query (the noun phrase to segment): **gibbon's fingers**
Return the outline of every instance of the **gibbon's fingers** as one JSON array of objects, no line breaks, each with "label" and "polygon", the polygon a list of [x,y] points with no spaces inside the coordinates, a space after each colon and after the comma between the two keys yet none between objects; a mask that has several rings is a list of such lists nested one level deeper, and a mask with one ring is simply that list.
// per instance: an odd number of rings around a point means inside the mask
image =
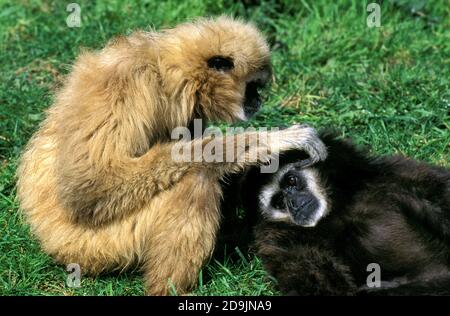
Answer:
[{"label": "gibbon's fingers", "polygon": [[304,150],[309,155],[312,164],[325,160],[327,156],[327,149],[326,147],[318,135],[315,129],[306,125],[293,125],[287,129],[272,133],[271,144],[271,149],[279,153],[287,150],[298,149]]},{"label": "gibbon's fingers", "polygon": [[[194,156],[195,148],[201,146],[201,151],[207,146],[214,147],[214,155],[220,159],[209,165],[215,168],[218,168],[218,162],[222,169],[221,174],[233,173],[241,170],[246,167],[261,164],[266,164],[272,158],[282,152],[294,149],[304,150],[310,157],[309,162],[313,164],[327,157],[327,149],[313,128],[306,126],[298,126],[296,125],[287,129],[269,132],[251,132],[221,137],[208,137],[188,143],[191,148],[191,161],[194,161]],[[230,150],[233,154],[233,160],[229,159]],[[199,166],[194,164],[193,167],[196,168]]]},{"label": "gibbon's fingers", "polygon": [[304,159],[298,162],[294,163],[293,167],[296,169],[305,169],[310,167],[316,163],[310,158],[306,158],[308,159]]},{"label": "gibbon's fingers", "polygon": [[308,153],[311,158],[312,165],[320,161],[324,161],[327,158],[328,154],[327,148],[317,133],[316,129],[310,127],[306,125],[295,125],[291,128],[303,130],[304,135],[303,142],[304,150]]}]

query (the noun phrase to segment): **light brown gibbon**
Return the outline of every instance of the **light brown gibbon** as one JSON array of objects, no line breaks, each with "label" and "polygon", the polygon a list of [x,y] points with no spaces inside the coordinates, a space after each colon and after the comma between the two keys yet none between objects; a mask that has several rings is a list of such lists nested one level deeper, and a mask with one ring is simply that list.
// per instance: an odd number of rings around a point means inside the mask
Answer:
[{"label": "light brown gibbon", "polygon": [[[254,26],[228,17],[201,19],[158,32],[139,32],[113,40],[99,52],[84,52],[79,56],[52,106],[48,109],[46,118],[25,149],[18,171],[18,196],[22,210],[45,251],[62,264],[78,263],[83,274],[95,275],[105,271],[120,270],[136,265],[142,268],[148,294],[168,294],[172,284],[179,293],[186,293],[195,285],[199,270],[212,253],[220,220],[221,178],[253,164],[262,163],[236,157],[234,162],[176,162],[171,157],[172,146],[180,142],[171,140],[171,131],[178,126],[188,127],[197,118],[209,122],[233,122],[245,119],[261,105],[257,87],[264,85],[270,78],[270,55],[267,43]],[[248,146],[239,154],[245,158],[252,151],[304,149],[314,162],[326,158],[326,149],[311,127],[295,126],[284,130],[272,132],[267,141]],[[224,144],[234,141],[236,135],[195,139],[185,143],[192,147],[200,141],[202,146],[212,141]],[[245,139],[257,132],[245,132]]]}]

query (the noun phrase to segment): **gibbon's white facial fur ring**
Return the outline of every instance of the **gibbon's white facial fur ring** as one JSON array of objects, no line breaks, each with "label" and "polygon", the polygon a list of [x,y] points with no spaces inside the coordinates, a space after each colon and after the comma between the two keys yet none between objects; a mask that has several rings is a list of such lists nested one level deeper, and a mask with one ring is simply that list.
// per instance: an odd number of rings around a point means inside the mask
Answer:
[{"label": "gibbon's white facial fur ring", "polygon": [[[281,190],[280,185],[281,180],[287,172],[293,168],[294,164],[288,164],[280,169],[272,178],[269,184],[263,186],[259,198],[259,206],[262,212],[262,214],[266,219],[274,221],[283,221],[291,223],[295,223],[295,222],[290,212],[286,209],[278,209],[271,206],[271,200],[274,195]],[[328,214],[330,208],[326,194],[320,183],[319,177],[316,170],[313,168],[307,168],[299,172],[307,184],[306,187],[317,199],[319,203],[319,206],[314,214],[314,218],[307,224],[301,226],[306,227],[312,227],[316,226],[318,222]]]},{"label": "gibbon's white facial fur ring", "polygon": [[265,218],[277,221],[281,221],[294,222],[289,212],[285,210],[281,210],[274,208],[270,205],[272,197],[280,190],[279,184],[284,175],[289,171],[293,164],[288,164],[280,169],[277,173],[273,174],[270,181],[267,185],[263,186],[259,196],[259,206],[262,212],[262,214]]}]

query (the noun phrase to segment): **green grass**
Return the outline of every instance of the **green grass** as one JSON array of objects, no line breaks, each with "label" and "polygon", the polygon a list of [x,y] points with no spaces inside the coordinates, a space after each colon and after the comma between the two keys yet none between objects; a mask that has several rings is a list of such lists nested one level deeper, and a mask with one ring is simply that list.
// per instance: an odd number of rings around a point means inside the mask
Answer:
[{"label": "green grass", "polygon": [[[65,286],[66,271],[41,251],[19,212],[15,196],[15,170],[20,152],[43,118],[43,110],[51,104],[54,93],[81,48],[101,48],[111,36],[128,33],[136,28],[167,27],[197,16],[230,14],[254,21],[268,37],[273,48],[273,60],[276,79],[266,94],[268,99],[264,108],[250,123],[255,126],[273,126],[305,121],[316,126],[333,126],[360,143],[372,146],[374,152],[381,154],[399,153],[444,166],[449,166],[450,115],[450,12],[448,1],[404,1],[382,1],[381,28],[368,28],[366,22],[367,14],[364,1],[331,1],[323,0],[267,1],[257,6],[246,0],[247,5],[224,0],[166,1],[142,0],[132,4],[127,1],[77,1],[81,6],[82,28],[67,28],[66,21],[65,1],[0,1],[0,224],[0,295],[139,295],[144,293],[139,273],[83,278],[81,289],[72,289]],[[239,262],[211,262],[202,272],[195,295],[264,295],[278,294],[265,274],[258,259],[244,254]]]}]

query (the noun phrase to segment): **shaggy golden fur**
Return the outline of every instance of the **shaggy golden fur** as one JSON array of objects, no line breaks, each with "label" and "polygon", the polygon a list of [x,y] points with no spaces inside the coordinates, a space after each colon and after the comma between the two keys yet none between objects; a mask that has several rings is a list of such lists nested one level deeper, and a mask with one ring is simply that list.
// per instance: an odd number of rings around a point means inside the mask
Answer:
[{"label": "shaggy golden fur", "polygon": [[[228,173],[235,172],[255,162],[211,163],[182,163],[171,160],[171,150],[176,142],[171,140],[170,133],[176,126],[189,126],[193,119],[233,122],[245,118],[243,107],[246,85],[253,80],[267,81],[270,73],[269,50],[265,41],[254,26],[224,17],[214,19],[202,19],[160,32],[140,32],[113,40],[100,52],[84,52],[78,59],[40,128],[30,141],[23,155],[18,172],[18,194],[21,206],[32,229],[41,242],[43,249],[61,263],[79,263],[83,273],[92,274],[129,267],[133,263],[143,268],[149,294],[168,294],[169,279],[180,293],[188,291],[195,284],[198,271],[211,254],[219,225],[221,190],[218,180]],[[242,155],[246,156],[252,150],[305,148],[315,160],[324,158],[326,151],[312,128],[296,126],[273,134],[268,141],[246,147]],[[234,67],[229,72],[208,68],[207,61],[214,56],[225,56],[233,59]],[[197,139],[188,144],[232,141],[236,136]]]}]

